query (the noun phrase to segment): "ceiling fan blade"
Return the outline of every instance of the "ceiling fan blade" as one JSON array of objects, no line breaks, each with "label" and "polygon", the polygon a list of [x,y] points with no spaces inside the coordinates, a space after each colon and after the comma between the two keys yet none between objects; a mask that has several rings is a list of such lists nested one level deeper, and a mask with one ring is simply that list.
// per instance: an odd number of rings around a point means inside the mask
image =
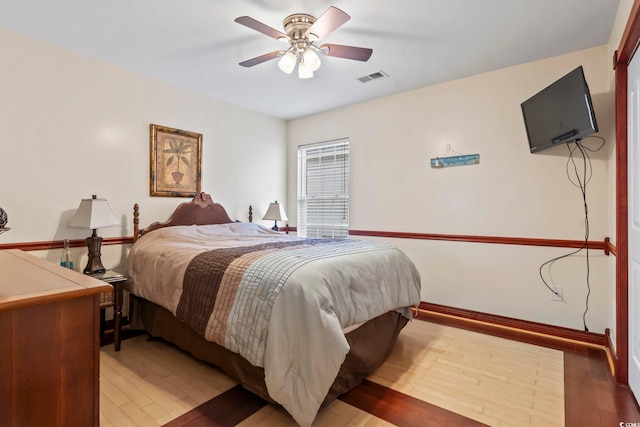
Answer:
[{"label": "ceiling fan blade", "polygon": [[287,36],[283,33],[256,20],[248,16],[243,16],[235,19],[234,21],[247,27],[262,33],[275,39],[283,39],[288,40]]},{"label": "ceiling fan blade", "polygon": [[318,38],[316,39],[322,39],[333,31],[341,26],[349,20],[350,16],[343,11],[335,7],[331,6],[323,13],[307,31],[305,35],[309,36],[312,34]]},{"label": "ceiling fan blade", "polygon": [[364,48],[352,46],[348,46],[332,44],[323,44],[319,48],[321,52],[328,56],[338,57],[343,58],[361,61],[366,61],[372,56],[373,50],[368,48]]},{"label": "ceiling fan blade", "polygon": [[257,57],[238,63],[244,67],[251,67],[270,60],[274,59],[278,57],[284,53],[284,51],[280,50],[278,51],[274,51]]}]

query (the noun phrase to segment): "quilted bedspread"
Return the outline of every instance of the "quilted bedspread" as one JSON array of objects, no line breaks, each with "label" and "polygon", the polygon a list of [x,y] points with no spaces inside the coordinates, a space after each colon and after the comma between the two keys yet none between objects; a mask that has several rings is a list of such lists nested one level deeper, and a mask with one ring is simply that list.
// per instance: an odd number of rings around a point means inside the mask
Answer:
[{"label": "quilted bedspread", "polygon": [[128,259],[128,273],[133,293],[165,307],[207,339],[241,355],[251,363],[264,368],[266,385],[270,396],[284,407],[300,425],[310,426],[349,349],[342,328],[361,323],[392,310],[398,310],[410,319],[410,307],[420,302],[420,277],[414,265],[404,253],[391,245],[361,240],[304,239],[280,234],[250,222],[217,225],[170,227],[153,231],[135,242]]}]

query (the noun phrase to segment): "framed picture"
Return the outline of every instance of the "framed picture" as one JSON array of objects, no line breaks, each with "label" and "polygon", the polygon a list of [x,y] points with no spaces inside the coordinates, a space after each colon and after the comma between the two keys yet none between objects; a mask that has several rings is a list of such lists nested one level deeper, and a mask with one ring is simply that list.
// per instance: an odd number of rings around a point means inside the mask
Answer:
[{"label": "framed picture", "polygon": [[150,196],[178,197],[192,197],[201,192],[202,134],[151,124],[150,129],[151,154],[150,161],[151,168],[150,175]]}]

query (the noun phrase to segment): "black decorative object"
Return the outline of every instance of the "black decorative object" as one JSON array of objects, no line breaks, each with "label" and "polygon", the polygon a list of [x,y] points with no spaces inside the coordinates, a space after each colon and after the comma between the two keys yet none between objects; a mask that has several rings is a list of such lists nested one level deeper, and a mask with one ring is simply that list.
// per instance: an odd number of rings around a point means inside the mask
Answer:
[{"label": "black decorative object", "polygon": [[0,228],[4,228],[8,222],[8,216],[6,212],[0,206]]},{"label": "black decorative object", "polygon": [[0,206],[0,234],[1,234],[11,229],[7,227],[6,228],[6,224],[8,223],[8,216],[5,210],[3,210]]}]

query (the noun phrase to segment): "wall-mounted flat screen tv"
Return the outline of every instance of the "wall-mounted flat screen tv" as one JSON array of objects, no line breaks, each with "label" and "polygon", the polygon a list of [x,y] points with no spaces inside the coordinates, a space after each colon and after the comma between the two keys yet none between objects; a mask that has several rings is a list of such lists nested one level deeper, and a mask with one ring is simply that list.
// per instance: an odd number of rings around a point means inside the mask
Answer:
[{"label": "wall-mounted flat screen tv", "polygon": [[560,144],[572,142],[597,132],[598,129],[589,90],[582,66],[580,66],[522,103],[521,106],[531,154]]}]

